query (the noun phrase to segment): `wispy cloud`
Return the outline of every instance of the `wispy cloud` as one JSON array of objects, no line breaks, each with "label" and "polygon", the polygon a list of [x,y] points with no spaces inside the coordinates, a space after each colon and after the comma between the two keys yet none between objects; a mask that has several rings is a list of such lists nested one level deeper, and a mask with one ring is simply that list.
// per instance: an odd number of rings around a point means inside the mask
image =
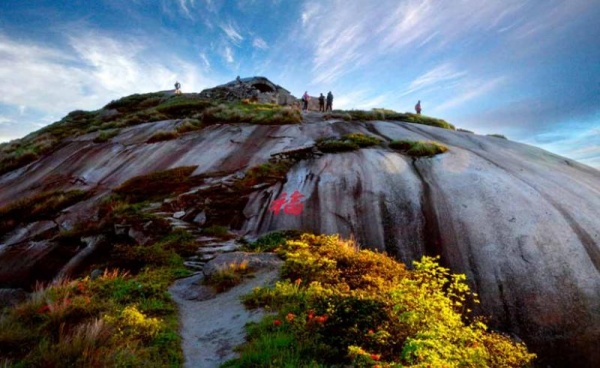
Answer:
[{"label": "wispy cloud", "polygon": [[436,111],[440,111],[458,106],[465,103],[483,96],[489,93],[506,82],[506,77],[499,77],[486,81],[470,81],[460,88],[457,95],[439,105],[435,109]]},{"label": "wispy cloud", "polygon": [[237,28],[237,27],[234,23],[230,21],[231,22],[221,24],[220,27],[226,35],[229,40],[236,45],[239,45],[244,39],[244,38],[240,33]]},{"label": "wispy cloud", "polygon": [[230,46],[224,46],[222,52],[223,58],[225,59],[227,63],[234,63],[235,59],[234,60],[233,52]]},{"label": "wispy cloud", "polygon": [[265,50],[269,48],[268,44],[262,38],[258,37],[255,37],[253,41],[253,47],[260,49]]},{"label": "wispy cloud", "polygon": [[437,66],[421,75],[411,82],[406,91],[405,91],[399,96],[404,96],[431,87],[439,86],[442,83],[446,83],[451,81],[455,81],[467,75],[466,71],[458,71],[450,63],[445,63]]},{"label": "wispy cloud", "polygon": [[195,0],[175,0],[177,1],[180,8],[184,15],[190,19],[194,19],[191,13],[190,8],[193,8],[195,4]]}]

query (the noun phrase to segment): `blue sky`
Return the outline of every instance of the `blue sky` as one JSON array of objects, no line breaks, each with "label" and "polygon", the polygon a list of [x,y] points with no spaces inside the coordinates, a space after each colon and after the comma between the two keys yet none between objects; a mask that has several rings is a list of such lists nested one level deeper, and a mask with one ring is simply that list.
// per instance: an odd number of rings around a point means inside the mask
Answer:
[{"label": "blue sky", "polygon": [[359,109],[382,107],[411,112],[417,100],[421,100],[424,114],[442,118],[460,127],[482,134],[501,133],[513,140],[531,144],[600,169],[600,0],[317,0],[1,0],[0,5],[0,142],[18,138],[57,120],[75,109],[94,110],[124,95],[170,89],[178,79],[184,92],[195,92],[242,77],[262,75],[299,96],[306,90],[313,95],[331,90],[335,96],[334,108]]}]

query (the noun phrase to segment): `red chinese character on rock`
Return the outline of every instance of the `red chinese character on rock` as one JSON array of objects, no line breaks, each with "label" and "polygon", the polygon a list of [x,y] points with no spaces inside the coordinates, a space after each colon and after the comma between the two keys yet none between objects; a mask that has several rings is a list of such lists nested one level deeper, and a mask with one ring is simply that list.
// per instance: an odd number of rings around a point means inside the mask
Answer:
[{"label": "red chinese character on rock", "polygon": [[287,200],[286,195],[287,197],[287,192],[283,192],[278,199],[274,200],[270,210],[271,211],[278,215]]},{"label": "red chinese character on rock", "polygon": [[278,199],[274,200],[269,210],[273,212],[278,215],[283,208],[283,213],[297,216],[302,213],[304,207],[302,202],[299,200],[304,197],[297,189],[287,199],[287,193],[283,192]]},{"label": "red chinese character on rock", "polygon": [[300,215],[302,213],[303,209],[303,204],[304,203],[300,202],[300,198],[305,197],[297,190],[291,195],[290,196],[289,201],[284,207],[284,213],[289,214],[296,216]]}]

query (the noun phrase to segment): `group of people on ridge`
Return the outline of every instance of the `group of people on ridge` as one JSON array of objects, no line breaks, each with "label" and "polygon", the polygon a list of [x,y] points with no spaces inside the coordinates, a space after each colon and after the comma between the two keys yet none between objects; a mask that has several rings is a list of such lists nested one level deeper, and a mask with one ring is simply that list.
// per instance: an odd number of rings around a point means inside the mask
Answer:
[{"label": "group of people on ridge", "polygon": [[[322,92],[318,98],[319,102],[319,111],[322,112],[328,111],[332,111],[333,95],[331,91],[329,91],[326,97],[325,97]],[[307,91],[306,90],[304,94],[302,97],[303,106],[302,110],[307,111],[308,109],[308,102],[309,102],[311,98]],[[326,106],[325,104],[326,101]]]}]

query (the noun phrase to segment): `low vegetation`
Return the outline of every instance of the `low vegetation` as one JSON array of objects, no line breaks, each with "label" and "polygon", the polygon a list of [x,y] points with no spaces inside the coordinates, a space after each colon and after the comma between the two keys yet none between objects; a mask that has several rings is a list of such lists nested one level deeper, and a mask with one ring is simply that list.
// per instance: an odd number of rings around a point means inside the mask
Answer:
[{"label": "low vegetation", "polygon": [[273,162],[270,161],[250,168],[242,179],[236,182],[235,187],[240,190],[248,189],[258,184],[271,183],[284,179],[286,176],[292,163],[287,161]]},{"label": "low vegetation", "polygon": [[191,174],[195,171],[196,166],[187,166],[167,170],[154,172],[146,175],[138,176],[128,180],[115,189],[114,192],[124,197],[130,202],[140,202],[146,200],[154,200],[167,197],[169,195],[178,192],[182,192],[200,184],[203,179],[197,176],[192,178]]},{"label": "low vegetation", "polygon": [[95,143],[104,143],[108,141],[119,134],[119,129],[111,129],[113,130],[109,130],[101,131],[99,134],[93,141]]},{"label": "low vegetation", "polygon": [[172,131],[159,131],[152,135],[147,141],[147,143],[154,143],[158,142],[171,140],[175,139],[180,135],[176,132]]},{"label": "low vegetation", "polygon": [[360,133],[345,134],[341,139],[329,138],[321,139],[316,142],[316,146],[321,152],[328,153],[348,152],[367,147],[378,145],[382,143],[380,139]]},{"label": "low vegetation", "polygon": [[20,224],[33,222],[43,220],[51,220],[57,216],[61,210],[66,208],[86,198],[89,193],[79,190],[72,190],[70,191],[51,191],[39,193],[11,203],[6,206],[0,208],[0,233],[3,234],[13,229]]},{"label": "low vegetation", "polygon": [[407,155],[417,157],[428,156],[432,156],[446,152],[448,150],[447,146],[435,141],[419,141],[401,140],[396,141],[389,142],[389,147],[393,149],[397,150]]},{"label": "low vegetation", "polygon": [[318,236],[305,234],[298,240],[281,242],[277,251],[285,260],[282,272],[282,280],[273,287],[257,288],[243,299],[248,308],[264,307],[273,312],[258,322],[248,326],[248,342],[240,348],[240,357],[226,363],[223,367],[323,367],[351,365],[357,367],[455,367],[525,367],[534,359],[535,355],[529,353],[524,345],[498,333],[490,332],[482,319],[470,317],[468,306],[476,301],[476,295],[471,293],[463,275],[454,275],[437,263],[435,258],[427,257],[414,263],[414,270],[407,270],[404,265],[382,254],[360,249],[351,242],[342,240],[337,236]]},{"label": "low vegetation", "polygon": [[507,140],[507,137],[503,135],[499,134],[487,134],[487,136],[498,138],[504,139]]},{"label": "low vegetation", "polygon": [[342,119],[348,121],[372,121],[377,120],[400,121],[433,126],[451,130],[455,130],[454,126],[444,120],[418,114],[406,113],[401,113],[391,110],[378,108],[369,111],[361,110],[337,110],[325,115],[325,118],[332,119]]},{"label": "low vegetation", "polygon": [[248,261],[246,259],[240,263],[230,263],[209,276],[204,280],[204,284],[214,287],[217,292],[223,292],[228,290],[237,285],[241,284],[245,276],[249,274],[250,270],[248,267]]},{"label": "low vegetation", "polygon": [[474,134],[474,132],[466,129],[459,128],[455,130],[459,131],[457,132],[462,132],[472,134]]},{"label": "low vegetation", "polygon": [[354,151],[360,149],[359,145],[353,142],[348,140],[328,139],[325,139],[317,141],[317,147],[321,152],[326,153],[334,153],[347,152]]},{"label": "low vegetation", "polygon": [[182,258],[174,251],[155,243],[142,250],[130,250],[128,254],[135,256],[135,262],[145,264],[138,271],[123,270],[122,250],[126,245],[116,246],[109,258],[121,262],[121,272],[113,268],[107,269],[98,277],[86,277],[38,288],[29,300],[13,308],[4,310],[0,316],[0,360],[9,366],[22,367],[103,367],[178,366],[182,365],[181,341],[179,336],[176,307],[166,291],[169,285],[177,278],[191,274],[183,266]]},{"label": "low vegetation", "polygon": [[299,110],[274,104],[265,104],[251,103],[247,104],[239,103],[231,103],[229,104],[222,104],[205,110],[202,116],[202,123],[208,125],[222,123],[247,123],[254,124],[275,125],[298,124],[302,122],[302,116]]}]

